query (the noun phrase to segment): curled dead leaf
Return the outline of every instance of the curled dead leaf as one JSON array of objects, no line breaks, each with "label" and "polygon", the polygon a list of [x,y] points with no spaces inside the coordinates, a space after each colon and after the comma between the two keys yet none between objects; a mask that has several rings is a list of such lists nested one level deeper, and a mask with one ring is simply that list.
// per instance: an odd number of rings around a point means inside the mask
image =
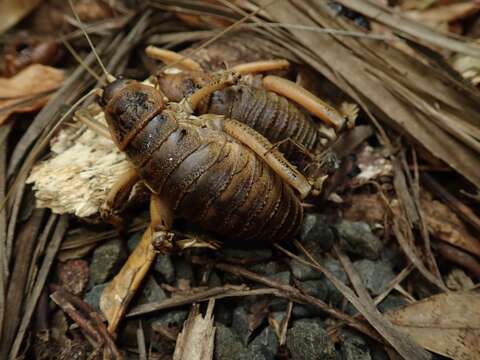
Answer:
[{"label": "curled dead leaf", "polygon": [[480,241],[470,233],[465,225],[451,209],[444,204],[438,201],[429,199],[424,195],[421,199],[421,205],[426,217],[428,228],[432,235],[441,240],[463,249],[477,256],[480,256]]},{"label": "curled dead leaf", "polygon": [[0,3],[0,33],[2,33],[8,29],[13,26],[31,11],[40,3],[40,0],[2,0]]},{"label": "curled dead leaf", "polygon": [[480,358],[480,350],[478,343],[480,336],[480,295],[473,292],[451,292],[436,295],[413,304],[402,307],[386,313],[385,316],[398,328],[407,333],[421,345],[431,351],[453,359],[472,360]]},{"label": "curled dead leaf", "polygon": [[64,71],[48,66],[38,64],[34,64],[29,66],[11,78],[0,78],[0,126],[4,123],[12,113],[30,112],[38,110],[48,102],[50,93],[59,88],[64,80]]}]

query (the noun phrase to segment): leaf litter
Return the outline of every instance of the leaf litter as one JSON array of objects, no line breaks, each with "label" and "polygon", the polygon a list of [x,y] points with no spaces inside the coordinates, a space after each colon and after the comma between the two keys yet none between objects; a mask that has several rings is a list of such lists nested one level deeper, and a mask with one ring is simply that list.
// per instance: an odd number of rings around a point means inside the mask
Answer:
[{"label": "leaf litter", "polygon": [[[281,2],[273,6],[267,1],[211,2],[151,2],[152,7],[180,11],[182,15],[154,14],[163,20],[162,31],[147,33],[150,37],[174,47],[211,36],[228,39],[228,32],[217,28],[229,26],[257,32],[256,37],[269,44],[269,51],[313,68],[318,77],[330,82],[361,106],[360,122],[373,121],[376,139],[364,139],[342,159],[344,178],[334,195],[343,201],[327,202],[324,212],[329,228],[335,228],[339,219],[369,224],[371,230],[384,244],[384,251],[394,251],[395,275],[376,299],[372,296],[369,282],[356,269],[357,255],[335,246],[299,256],[282,247],[258,261],[200,254],[186,254],[186,258],[202,280],[178,277],[184,269],[176,265],[177,277],[172,284],[165,282],[165,265],[155,270],[154,279],[167,297],[162,299],[145,299],[130,312],[123,307],[120,314],[111,314],[111,306],[101,305],[108,320],[118,323],[125,312],[129,318],[168,310],[167,315],[196,303],[209,301],[206,318],[201,315],[203,307],[194,304],[178,338],[173,358],[212,358],[224,330],[214,333],[213,298],[217,301],[215,315],[223,299],[238,299],[237,305],[246,307],[250,313],[246,320],[254,342],[242,345],[249,349],[265,330],[265,320],[272,324],[280,346],[288,353],[290,331],[298,321],[298,306],[309,305],[321,311],[328,324],[328,335],[343,347],[349,338],[342,331],[346,325],[384,348],[391,358],[430,358],[427,350],[454,359],[474,359],[478,357],[478,280],[480,275],[477,213],[466,193],[474,194],[480,183],[478,172],[479,135],[477,90],[451,71],[449,61],[455,68],[459,58],[475,59],[480,53],[474,42],[456,35],[468,31],[464,19],[476,17],[476,3],[442,1],[402,2],[403,8],[390,9],[386,1],[344,0],[339,2],[383,27],[382,39],[353,24],[356,15],[333,16],[323,4]],[[117,238],[116,232],[101,227],[97,229],[72,221],[73,233],[67,232],[66,216],[49,215],[45,231],[39,231],[29,246],[19,250],[12,245],[26,236],[16,226],[25,214],[21,199],[31,191],[23,186],[18,188],[7,209],[9,228],[0,240],[7,253],[0,262],[7,270],[0,287],[3,299],[10,280],[21,275],[20,269],[39,262],[46,251],[41,267],[32,265],[27,278],[13,285],[16,301],[23,296],[29,297],[25,304],[18,303],[15,309],[27,309],[21,317],[7,326],[0,315],[0,328],[10,334],[3,341],[9,354],[17,355],[25,344],[23,338],[36,332],[28,326],[32,318],[46,310],[44,293],[48,293],[77,325],[67,330],[56,321],[60,333],[74,333],[93,354],[122,358],[125,351],[137,354],[144,360],[160,350],[151,348],[147,322],[125,320],[125,325],[135,324],[135,345],[117,346],[97,309],[85,306],[82,298],[92,287],[86,281],[88,273],[85,263],[105,244]],[[29,179],[36,186],[38,206],[50,208],[59,213],[74,213],[85,220],[97,212],[114,172],[98,175],[112,164],[95,164],[115,152],[108,140],[90,133],[76,123],[68,122],[52,142],[47,161],[36,165]],[[24,160],[37,158],[50,140],[43,129],[52,127],[62,103],[72,103],[93,81],[81,77],[86,72],[80,66],[52,99],[27,129],[2,171],[19,178],[18,168],[29,169],[34,162]],[[295,278],[288,285],[273,277],[282,272],[263,273],[262,263],[274,268],[294,261],[320,271],[352,305],[354,312],[305,292],[304,280]],[[138,71],[121,58],[127,54],[136,56],[131,47],[149,27],[139,26],[125,40],[113,58],[120,71]],[[70,174],[84,173],[81,183],[68,181],[68,168],[78,160],[80,153],[96,152],[102,142],[105,150],[102,156],[93,157]],[[102,1],[90,22],[126,13],[122,6],[105,7]],[[394,294],[408,304],[383,313],[377,309]],[[123,284],[123,293],[114,292],[109,298],[121,302],[133,295],[131,284]],[[475,85],[478,72],[467,62],[459,71]],[[343,279],[322,264],[335,258],[347,277]],[[284,299],[289,305],[281,310],[285,320],[279,320],[272,299]],[[135,237],[144,231],[145,221],[130,225]],[[101,53],[118,49],[118,41],[100,46]],[[143,272],[145,267],[141,257],[129,270]],[[56,198],[55,191],[77,195],[69,200]],[[221,282],[211,286],[208,279],[213,271]],[[150,293],[139,284],[135,284],[140,298]],[[314,29],[328,30],[322,34],[299,28],[295,23]],[[60,275],[61,285],[55,284],[55,276],[47,277],[51,269]],[[54,259],[75,260],[56,267]],[[197,342],[206,332],[210,341]],[[8,267],[13,258],[18,270]],[[68,343],[62,335],[55,335],[58,340]],[[259,282],[265,288],[249,288]],[[445,181],[442,174],[452,178],[452,183]],[[86,152],[79,149],[80,145],[90,147]],[[246,299],[262,297],[249,304]],[[419,23],[414,17],[422,19],[428,26]],[[154,263],[153,252],[147,261]]]}]

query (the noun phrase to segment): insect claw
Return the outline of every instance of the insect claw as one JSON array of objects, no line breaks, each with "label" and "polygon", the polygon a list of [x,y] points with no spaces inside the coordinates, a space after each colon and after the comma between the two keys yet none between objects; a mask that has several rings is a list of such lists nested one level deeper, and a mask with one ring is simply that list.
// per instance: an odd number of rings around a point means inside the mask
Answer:
[{"label": "insect claw", "polygon": [[323,184],[324,184],[328,177],[328,175],[324,175],[319,177],[314,180],[313,179],[309,179],[310,184],[311,182],[312,188],[311,195],[317,197],[315,196],[319,196],[322,192],[323,188]]},{"label": "insect claw", "polygon": [[221,246],[220,242],[213,240],[207,240],[196,238],[191,238],[187,239],[181,240],[175,242],[175,246],[181,251],[188,249],[195,248],[205,248],[213,250],[218,250],[222,247]]}]

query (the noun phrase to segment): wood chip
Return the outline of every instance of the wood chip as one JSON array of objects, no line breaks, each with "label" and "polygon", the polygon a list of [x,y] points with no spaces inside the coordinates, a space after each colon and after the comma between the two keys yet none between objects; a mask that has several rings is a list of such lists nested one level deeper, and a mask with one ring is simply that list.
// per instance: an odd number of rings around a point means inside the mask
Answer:
[{"label": "wood chip", "polygon": [[213,310],[215,301],[210,299],[205,317],[200,314],[198,305],[194,305],[187,320],[185,321],[183,329],[178,336],[175,351],[173,357],[174,360],[211,360],[213,357],[215,328],[213,318]]}]

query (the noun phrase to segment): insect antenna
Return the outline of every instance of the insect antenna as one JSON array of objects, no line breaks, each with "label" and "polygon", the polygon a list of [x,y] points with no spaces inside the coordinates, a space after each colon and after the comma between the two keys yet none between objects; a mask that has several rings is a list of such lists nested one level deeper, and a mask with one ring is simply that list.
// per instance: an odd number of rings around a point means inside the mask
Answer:
[{"label": "insect antenna", "polygon": [[107,82],[112,82],[116,79],[113,75],[109,73],[104,65],[97,52],[90,37],[85,29],[84,25],[75,9],[73,5],[72,0],[68,0],[69,4],[76,19],[82,32],[87,40],[88,43],[104,74],[107,80]]}]

